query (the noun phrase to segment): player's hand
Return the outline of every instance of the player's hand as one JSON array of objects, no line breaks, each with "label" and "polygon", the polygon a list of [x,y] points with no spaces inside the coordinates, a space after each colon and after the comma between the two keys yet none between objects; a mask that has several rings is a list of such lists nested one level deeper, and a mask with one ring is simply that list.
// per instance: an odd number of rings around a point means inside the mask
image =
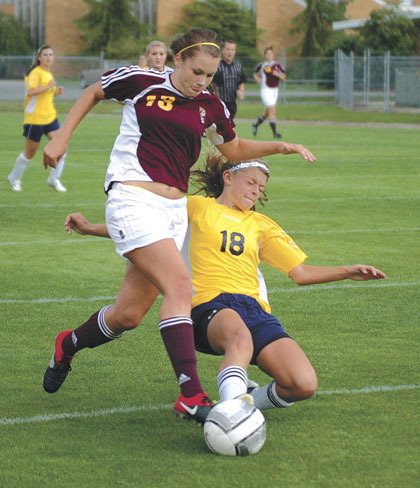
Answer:
[{"label": "player's hand", "polygon": [[311,151],[300,144],[296,144],[284,142],[280,142],[280,153],[285,154],[300,154],[302,158],[312,163],[316,161],[316,157],[314,155]]},{"label": "player's hand", "polygon": [[71,213],[65,218],[64,225],[65,230],[67,234],[71,235],[74,229],[78,234],[83,235],[89,235],[90,222],[85,218],[83,214],[79,213]]},{"label": "player's hand", "polygon": [[349,275],[349,279],[360,281],[374,280],[381,279],[385,279],[387,275],[380,270],[372,266],[368,265],[354,265],[348,267]]},{"label": "player's hand", "polygon": [[243,90],[239,90],[238,88],[237,92],[237,96],[240,100],[244,100],[245,96],[244,92]]},{"label": "player's hand", "polygon": [[60,86],[55,88],[57,89],[56,90],[55,95],[58,96],[62,95],[64,91],[64,87]]},{"label": "player's hand", "polygon": [[60,139],[57,134],[47,143],[48,144],[44,147],[43,156],[43,163],[46,170],[49,166],[56,167],[59,161],[66,151],[67,147]]}]

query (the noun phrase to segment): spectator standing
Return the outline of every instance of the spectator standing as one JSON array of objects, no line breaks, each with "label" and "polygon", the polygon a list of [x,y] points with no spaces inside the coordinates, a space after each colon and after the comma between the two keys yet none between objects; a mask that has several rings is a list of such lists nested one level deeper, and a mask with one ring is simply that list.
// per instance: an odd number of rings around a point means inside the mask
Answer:
[{"label": "spectator standing", "polygon": [[237,111],[237,96],[241,101],[244,98],[246,77],[243,71],[241,63],[235,59],[236,53],[236,42],[232,40],[227,40],[223,42],[222,53],[222,59],[213,81],[218,89],[220,97],[226,105],[230,113],[232,120],[235,116]]}]

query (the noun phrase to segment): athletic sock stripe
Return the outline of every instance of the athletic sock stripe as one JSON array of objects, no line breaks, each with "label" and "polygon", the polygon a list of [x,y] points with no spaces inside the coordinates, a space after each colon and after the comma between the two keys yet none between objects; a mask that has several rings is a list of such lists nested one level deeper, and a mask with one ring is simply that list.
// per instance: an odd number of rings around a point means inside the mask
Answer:
[{"label": "athletic sock stripe", "polygon": [[193,323],[190,317],[184,316],[178,316],[174,317],[171,317],[163,320],[159,322],[159,330],[164,329],[162,328],[183,324],[187,324],[192,326],[194,324]]},{"label": "athletic sock stripe", "polygon": [[287,402],[279,397],[275,392],[275,382],[273,381],[267,390],[267,396],[272,404],[276,407],[279,408],[285,408],[293,405],[292,401],[291,403]]},{"label": "athletic sock stripe", "polygon": [[240,379],[246,384],[248,383],[248,377],[246,372],[243,368],[237,367],[229,367],[221,371],[217,377],[217,382],[218,386],[220,386],[222,382],[228,379],[229,378],[236,377]]},{"label": "athletic sock stripe", "polygon": [[111,330],[107,325],[105,321],[105,314],[106,310],[112,305],[109,305],[104,307],[99,311],[98,316],[98,324],[99,328],[105,337],[107,337],[111,339],[115,339],[120,337],[123,333],[116,333]]}]

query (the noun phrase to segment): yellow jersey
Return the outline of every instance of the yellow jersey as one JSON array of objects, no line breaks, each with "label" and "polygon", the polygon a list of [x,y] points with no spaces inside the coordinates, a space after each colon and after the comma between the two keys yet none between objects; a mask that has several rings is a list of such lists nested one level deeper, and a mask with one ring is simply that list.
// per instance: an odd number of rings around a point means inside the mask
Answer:
[{"label": "yellow jersey", "polygon": [[305,261],[306,255],[277,223],[266,216],[252,210],[246,211],[235,210],[218,203],[215,199],[201,196],[188,196],[189,231],[183,253],[191,270],[193,289],[192,307],[207,302],[222,293],[238,293],[250,296],[256,299],[265,311],[271,312],[263,279],[259,267],[261,260],[277,269],[286,275],[298,265]]},{"label": "yellow jersey", "polygon": [[[25,99],[24,120],[24,124],[46,125],[54,121],[57,117],[56,109],[55,109],[53,101],[57,87],[54,86],[39,95],[31,96],[26,95]],[[54,79],[52,73],[38,66],[37,65],[25,78],[26,91],[41,86],[46,86],[50,81]]]}]

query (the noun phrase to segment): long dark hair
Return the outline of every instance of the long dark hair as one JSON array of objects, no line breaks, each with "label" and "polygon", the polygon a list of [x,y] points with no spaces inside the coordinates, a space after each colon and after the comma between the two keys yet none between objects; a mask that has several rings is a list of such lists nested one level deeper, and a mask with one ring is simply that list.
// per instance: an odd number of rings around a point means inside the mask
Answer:
[{"label": "long dark hair", "polygon": [[[207,154],[203,169],[198,169],[191,171],[191,178],[193,183],[197,188],[194,194],[202,193],[208,197],[218,198],[223,191],[224,187],[223,173],[243,163],[252,162],[251,160],[232,163],[218,153],[212,152]],[[252,161],[260,163],[266,167],[265,175],[269,176],[269,171],[267,163],[263,159],[257,158],[252,160]],[[262,192],[258,200],[263,205],[268,199],[265,192]]]},{"label": "long dark hair", "polygon": [[29,70],[26,72],[26,76],[28,76],[33,69],[40,65],[40,62],[39,57],[44,50],[48,49],[52,49],[52,47],[51,46],[47,44],[43,44],[37,51],[36,55],[36,59],[34,63],[30,66]]}]

